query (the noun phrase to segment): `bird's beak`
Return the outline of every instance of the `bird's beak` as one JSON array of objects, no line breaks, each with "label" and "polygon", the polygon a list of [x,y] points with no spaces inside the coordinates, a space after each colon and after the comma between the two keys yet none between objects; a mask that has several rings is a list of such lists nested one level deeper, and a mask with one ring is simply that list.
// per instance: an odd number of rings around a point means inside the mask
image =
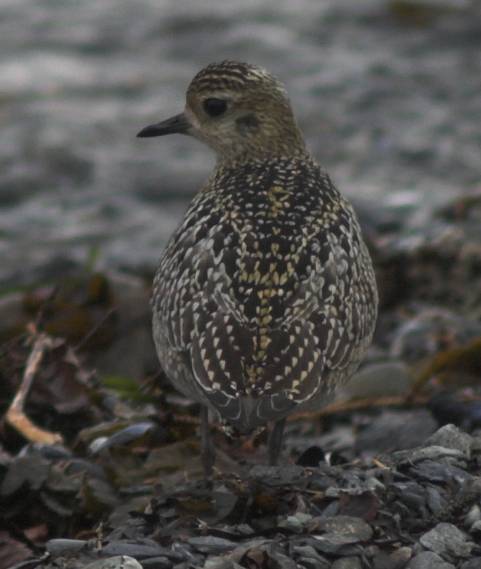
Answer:
[{"label": "bird's beak", "polygon": [[174,133],[187,134],[192,125],[190,123],[183,112],[168,119],[152,125],[150,125],[142,129],[137,135],[137,137],[144,138],[161,136]]}]

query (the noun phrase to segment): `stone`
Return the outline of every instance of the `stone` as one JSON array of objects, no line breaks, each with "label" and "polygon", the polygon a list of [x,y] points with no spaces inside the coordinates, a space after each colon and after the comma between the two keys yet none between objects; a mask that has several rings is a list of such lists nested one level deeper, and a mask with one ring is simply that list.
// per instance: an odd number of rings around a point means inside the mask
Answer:
[{"label": "stone", "polygon": [[465,533],[460,530],[453,523],[438,523],[436,527],[422,535],[419,541],[425,548],[441,555],[453,555],[457,557],[468,557],[474,544],[467,541],[467,537]]},{"label": "stone", "polygon": [[460,430],[459,428],[452,424],[449,424],[444,426],[431,435],[426,442],[426,446],[435,445],[447,448],[455,449],[460,451],[469,459],[471,455],[472,437],[468,434]]},{"label": "stone", "polygon": [[361,560],[357,557],[352,556],[350,557],[346,557],[335,560],[332,565],[330,569],[362,569]]},{"label": "stone", "polygon": [[455,569],[455,566],[453,564],[446,562],[438,555],[430,551],[426,551],[418,554],[410,561],[406,567],[406,569]]},{"label": "stone", "polygon": [[339,515],[328,518],[319,520],[319,528],[327,532],[327,533],[350,538],[350,543],[354,543],[363,541],[367,541],[373,536],[373,531],[370,525],[362,519],[356,517],[343,515]]},{"label": "stone", "polygon": [[84,566],[84,569],[142,569],[142,565],[135,559],[129,556],[123,555],[118,555],[94,561]]}]

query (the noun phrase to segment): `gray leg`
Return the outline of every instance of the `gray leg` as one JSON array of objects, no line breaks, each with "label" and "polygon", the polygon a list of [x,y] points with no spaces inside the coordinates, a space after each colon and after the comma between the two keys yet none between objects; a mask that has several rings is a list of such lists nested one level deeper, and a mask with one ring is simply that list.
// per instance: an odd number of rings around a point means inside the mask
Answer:
[{"label": "gray leg", "polygon": [[281,449],[283,437],[284,430],[286,422],[286,418],[276,421],[269,435],[268,441],[268,445],[269,465],[273,466],[277,464],[278,459]]},{"label": "gray leg", "polygon": [[201,418],[201,455],[204,472],[204,476],[206,480],[211,479],[213,467],[215,460],[215,450],[211,440],[211,437],[209,427],[209,412],[207,407],[202,407],[200,416]]}]

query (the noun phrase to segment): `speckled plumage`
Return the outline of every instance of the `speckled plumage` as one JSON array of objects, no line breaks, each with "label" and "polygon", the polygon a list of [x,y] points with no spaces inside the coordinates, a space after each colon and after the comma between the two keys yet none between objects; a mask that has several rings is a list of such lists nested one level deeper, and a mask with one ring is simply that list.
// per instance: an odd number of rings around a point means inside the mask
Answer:
[{"label": "speckled plumage", "polygon": [[[336,387],[351,377],[370,342],[376,320],[377,294],[373,268],[351,205],[339,194],[328,176],[306,151],[284,90],[276,80],[258,67],[232,62],[211,65],[199,73],[188,88],[186,114],[191,133],[210,144],[218,153],[218,162],[210,178],[192,202],[182,222],[164,251],[155,277],[152,303],[154,338],[161,364],[173,384],[183,393],[215,411],[239,432],[249,432],[271,421],[278,421],[295,411],[322,407]],[[202,116],[201,103],[206,96],[227,98],[231,114],[219,121]]]}]

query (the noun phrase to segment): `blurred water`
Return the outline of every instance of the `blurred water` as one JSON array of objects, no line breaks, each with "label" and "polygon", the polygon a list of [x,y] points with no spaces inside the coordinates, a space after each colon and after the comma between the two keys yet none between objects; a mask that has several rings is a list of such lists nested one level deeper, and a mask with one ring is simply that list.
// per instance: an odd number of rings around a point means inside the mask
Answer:
[{"label": "blurred water", "polygon": [[35,0],[4,0],[0,1],[0,276],[5,287],[41,276],[43,266],[59,271],[71,261],[84,261],[93,247],[98,248],[101,265],[119,267],[153,266],[167,238],[179,220],[188,199],[205,178],[214,162],[210,150],[183,136],[141,141],[134,136],[141,127],[182,110],[185,88],[196,71],[211,61],[233,58],[264,65],[286,83],[301,126],[312,150],[344,192],[356,200],[418,213],[409,216],[410,224],[422,223],[426,209],[477,184],[480,180],[481,106],[481,22],[479,2],[427,0],[428,18],[422,21],[398,8],[402,3],[383,0],[252,0],[194,1],[176,0]]}]

